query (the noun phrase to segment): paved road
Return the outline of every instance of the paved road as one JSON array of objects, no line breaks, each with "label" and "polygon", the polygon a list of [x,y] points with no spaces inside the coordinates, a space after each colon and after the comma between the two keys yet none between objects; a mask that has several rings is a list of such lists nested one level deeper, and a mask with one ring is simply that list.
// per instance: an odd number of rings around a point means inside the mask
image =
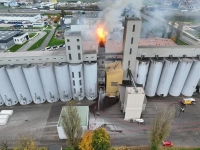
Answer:
[{"label": "paved road", "polygon": [[200,43],[199,43],[196,41],[195,41],[192,39],[186,36],[182,35],[181,36],[179,39],[186,43],[190,45],[200,45]]},{"label": "paved road", "polygon": [[[28,9],[8,9],[11,11],[7,12],[9,11],[6,9],[0,9],[0,12],[4,13],[32,13],[33,15],[33,13],[37,14],[40,13],[44,13],[42,14],[47,13],[56,14],[61,12],[61,10],[47,10],[46,12],[36,9],[38,10]],[[90,11],[86,11],[82,10],[86,13],[92,12],[92,10]],[[77,10],[64,10],[67,11],[79,11]]]},{"label": "paved road", "polygon": [[42,31],[38,33],[40,34],[38,35],[33,39],[31,40],[26,44],[20,48],[17,52],[22,52],[26,51],[34,44],[46,34],[46,32]]},{"label": "paved road", "polygon": [[52,27],[51,31],[50,32],[42,44],[39,48],[35,49],[35,51],[37,51],[45,49],[45,48],[48,44],[52,37],[55,31],[55,27]]},{"label": "paved road", "polygon": [[[147,98],[147,103],[146,110],[143,112],[142,117],[145,121],[145,125],[139,125],[135,123],[129,123],[124,120],[124,114],[120,112],[120,105],[119,103],[113,106],[102,111],[99,111],[100,115],[95,120],[91,110],[90,117],[90,128],[94,128],[99,126],[103,124],[113,124],[116,128],[114,129],[112,125],[110,128],[114,130],[120,130],[123,132],[121,133],[113,132],[109,132],[111,138],[111,142],[113,146],[127,146],[148,145],[149,143],[148,136],[152,120],[155,118],[157,113],[165,106],[176,104],[176,115],[174,120],[172,124],[172,130],[170,136],[166,139],[173,141],[174,145],[179,146],[199,146],[200,140],[199,136],[200,134],[199,125],[200,127],[200,94],[192,96],[198,101],[196,105],[189,106],[189,105],[185,108],[185,112],[178,116],[180,109],[178,101],[182,98],[182,96],[176,97],[169,96],[165,97],[160,97],[156,96],[151,98]],[[61,144],[66,147],[66,140],[59,140],[56,126],[58,121],[62,106],[66,105],[66,103],[60,101],[55,103],[50,103],[46,102],[43,104],[33,104],[22,106],[23,105],[18,105],[10,107],[0,107],[0,111],[4,109],[5,110],[14,110],[14,114],[10,117],[6,126],[0,126],[0,141],[8,140],[12,143],[19,139],[19,135],[22,134],[29,135],[35,139],[38,145],[42,146],[46,146],[52,144]],[[94,101],[82,100],[79,105],[84,106],[88,106],[95,102]]]}]

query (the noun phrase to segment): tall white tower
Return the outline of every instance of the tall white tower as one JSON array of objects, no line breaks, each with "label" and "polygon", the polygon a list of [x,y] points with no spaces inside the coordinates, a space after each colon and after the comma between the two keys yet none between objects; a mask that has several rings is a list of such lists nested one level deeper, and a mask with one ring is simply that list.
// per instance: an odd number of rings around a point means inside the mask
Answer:
[{"label": "tall white tower", "polygon": [[133,75],[134,74],[135,74],[136,63],[136,59],[138,50],[138,42],[140,38],[140,34],[142,22],[139,18],[135,18],[131,17],[130,18],[126,18],[125,21],[124,35],[123,40],[123,56],[122,65],[124,73],[123,78],[123,80],[127,80],[129,79],[127,75],[127,70],[129,67]]}]

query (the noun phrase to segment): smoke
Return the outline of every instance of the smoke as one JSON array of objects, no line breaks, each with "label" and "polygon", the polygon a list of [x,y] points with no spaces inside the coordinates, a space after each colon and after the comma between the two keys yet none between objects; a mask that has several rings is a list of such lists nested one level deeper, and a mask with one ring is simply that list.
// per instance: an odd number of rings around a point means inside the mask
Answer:
[{"label": "smoke", "polygon": [[[142,1],[140,0],[99,0],[98,5],[99,9],[104,11],[99,13],[99,20],[95,22],[96,21],[92,21],[90,22],[91,26],[87,29],[81,30],[82,38],[83,36],[85,40],[93,40],[98,41],[96,35],[98,26],[100,25],[104,27],[108,32],[107,40],[108,39],[114,37],[119,39],[123,37],[123,28],[122,24],[125,17],[126,16],[132,17],[132,16],[136,17],[140,17],[140,10],[142,7]],[[88,20],[85,18],[80,16],[79,18],[79,22],[84,24],[84,20]]]},{"label": "smoke", "polygon": [[139,14],[141,13],[139,13],[142,6],[142,1],[134,0],[100,0],[99,3],[98,7],[103,10],[104,10],[102,16],[102,20],[101,18],[100,23],[103,23],[106,29],[107,27],[108,31],[113,31],[114,27],[115,29],[115,24],[117,24],[120,19],[123,16],[121,15],[126,15],[131,16],[140,17]]}]

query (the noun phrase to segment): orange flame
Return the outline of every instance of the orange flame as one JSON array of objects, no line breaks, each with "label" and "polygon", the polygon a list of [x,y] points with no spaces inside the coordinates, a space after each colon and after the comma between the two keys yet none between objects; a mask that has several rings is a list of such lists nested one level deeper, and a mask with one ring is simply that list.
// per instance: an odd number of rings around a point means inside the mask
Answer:
[{"label": "orange flame", "polygon": [[108,32],[101,26],[100,25],[97,29],[97,33],[98,39],[99,42],[103,42],[105,45],[106,41],[106,38],[108,34]]}]

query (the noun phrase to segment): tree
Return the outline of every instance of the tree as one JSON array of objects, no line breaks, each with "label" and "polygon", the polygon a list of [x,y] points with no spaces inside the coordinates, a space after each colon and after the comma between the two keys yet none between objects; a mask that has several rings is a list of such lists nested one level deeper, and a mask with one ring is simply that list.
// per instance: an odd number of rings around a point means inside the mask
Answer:
[{"label": "tree", "polygon": [[50,20],[53,21],[54,19],[54,17],[51,17]]},{"label": "tree", "polygon": [[160,111],[157,115],[157,116],[153,122],[150,131],[150,138],[151,146],[151,150],[156,150],[158,149],[158,145],[168,136],[171,128],[171,123],[175,115],[175,112],[176,110],[174,106],[169,106],[171,107],[166,107]]},{"label": "tree", "polygon": [[83,137],[79,145],[79,149],[82,150],[94,150],[93,146],[92,146],[93,132],[89,130],[87,130],[83,136]]},{"label": "tree", "polygon": [[62,116],[62,123],[64,130],[65,133],[67,137],[67,139],[69,146],[75,149],[77,149],[79,144],[80,143],[82,134],[81,119],[78,113],[77,107],[72,105],[74,105],[74,102],[72,101],[70,102],[68,102],[65,111],[63,111]]},{"label": "tree", "polygon": [[57,23],[58,21],[58,19],[56,17],[54,20],[54,23]]},{"label": "tree", "polygon": [[9,144],[7,140],[3,141],[0,143],[0,150],[9,150],[9,148],[8,148],[10,144]]},{"label": "tree", "polygon": [[51,15],[49,14],[48,13],[48,18],[51,19]]},{"label": "tree", "polygon": [[35,143],[33,139],[32,141],[32,139],[27,137],[23,135],[21,135],[19,140],[18,140],[15,148],[13,149],[16,150],[36,150],[39,148],[37,148]]},{"label": "tree", "polygon": [[102,128],[99,128],[95,130],[94,131],[93,139],[92,144],[94,149],[97,150],[109,150],[111,146],[110,143],[110,137],[105,129],[106,128],[100,127]]},{"label": "tree", "polygon": [[59,18],[60,20],[61,15],[59,14],[57,14],[57,18]]}]

